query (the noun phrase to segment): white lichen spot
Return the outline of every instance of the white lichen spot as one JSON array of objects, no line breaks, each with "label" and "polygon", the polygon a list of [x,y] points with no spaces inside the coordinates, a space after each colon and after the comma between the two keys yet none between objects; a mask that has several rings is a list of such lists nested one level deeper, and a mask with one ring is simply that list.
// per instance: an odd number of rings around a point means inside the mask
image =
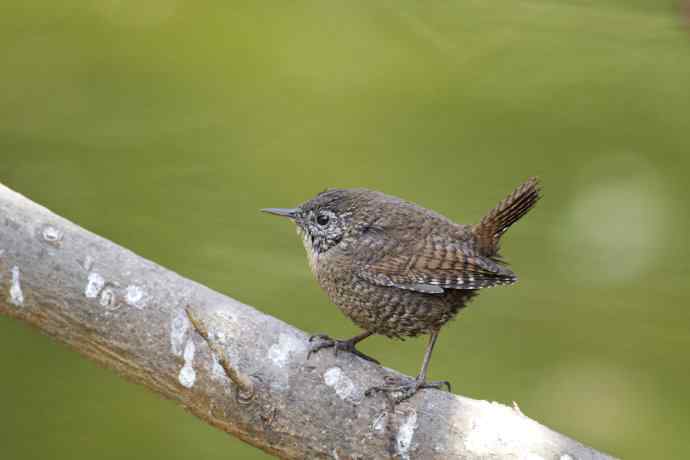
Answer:
[{"label": "white lichen spot", "polygon": [[300,340],[293,336],[283,333],[281,333],[279,337],[279,341],[271,346],[268,351],[268,358],[277,366],[282,368],[288,363],[291,354],[305,350],[305,346]]},{"label": "white lichen spot", "polygon": [[24,302],[24,297],[23,292],[21,286],[20,275],[20,271],[18,266],[13,266],[11,269],[10,302],[17,306],[22,306]]},{"label": "white lichen spot", "polygon": [[295,336],[285,333],[281,333],[279,337],[278,342],[271,345],[267,353],[268,362],[279,368],[277,372],[274,373],[274,377],[271,381],[271,388],[275,390],[285,390],[289,385],[289,373],[280,369],[288,365],[292,356],[296,354],[301,354],[303,359],[306,352],[306,347],[302,340]]},{"label": "white lichen spot", "polygon": [[396,445],[396,449],[401,459],[406,460],[410,460],[409,452],[412,446],[412,441],[417,425],[417,415],[416,411],[412,411],[402,423],[395,438]]},{"label": "white lichen spot", "polygon": [[60,230],[53,226],[48,225],[43,228],[42,232],[42,236],[45,241],[51,244],[56,245],[62,240],[63,234]]},{"label": "white lichen spot", "polygon": [[105,284],[105,279],[99,274],[95,272],[91,272],[88,276],[87,284],[84,293],[87,298],[96,298],[99,294]]},{"label": "white lichen spot", "polygon": [[185,311],[181,311],[171,322],[170,338],[171,344],[171,351],[176,356],[181,356],[183,352],[186,335],[190,326],[190,322]]},{"label": "white lichen spot", "polygon": [[388,417],[388,416],[387,412],[383,412],[377,416],[374,420],[371,425],[371,429],[377,433],[381,433],[385,430]]},{"label": "white lichen spot", "polygon": [[0,249],[0,257],[2,257],[4,255],[5,251],[5,249]]},{"label": "white lichen spot", "polygon": [[355,385],[349,377],[338,367],[331,367],[324,374],[324,381],[326,385],[332,387],[340,398],[344,400],[347,399],[352,399],[356,389]]},{"label": "white lichen spot", "polygon": [[125,291],[125,297],[126,301],[129,305],[139,309],[143,309],[147,306],[148,300],[147,296],[145,292],[141,287],[134,285],[128,285]]},{"label": "white lichen spot", "polygon": [[194,369],[190,366],[185,365],[180,371],[178,378],[180,383],[186,388],[190,388],[194,385],[196,377],[196,373]]},{"label": "white lichen spot", "polygon": [[118,308],[118,306],[116,303],[116,294],[114,290],[110,287],[105,287],[101,292],[99,300],[100,305],[109,310],[114,310]]},{"label": "white lichen spot", "polygon": [[191,338],[187,341],[183,354],[183,358],[185,362],[185,363],[189,363],[191,364],[194,358],[195,353],[196,349],[195,350],[195,345],[192,339]]},{"label": "white lichen spot", "polygon": [[183,354],[184,364],[179,373],[178,378],[180,384],[187,388],[191,388],[194,384],[196,379],[196,372],[193,368],[193,363],[195,352],[195,346],[193,340],[190,338],[186,343]]},{"label": "white lichen spot", "polygon": [[575,458],[571,455],[567,453],[563,454],[559,457],[559,460],[575,460]]},{"label": "white lichen spot", "polygon": [[213,336],[217,342],[223,345],[227,344],[227,338],[226,334],[222,331],[217,331],[213,333]]}]

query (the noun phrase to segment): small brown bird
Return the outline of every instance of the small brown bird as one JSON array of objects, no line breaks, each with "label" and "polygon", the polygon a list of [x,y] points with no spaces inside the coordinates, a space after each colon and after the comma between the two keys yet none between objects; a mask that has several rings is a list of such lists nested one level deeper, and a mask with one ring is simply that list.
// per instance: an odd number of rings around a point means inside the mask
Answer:
[{"label": "small brown bird", "polygon": [[402,339],[423,334],[431,334],[420,372],[415,380],[389,381],[368,391],[398,392],[398,401],[409,398],[422,388],[439,388],[450,383],[443,381],[426,382],[429,361],[441,327],[451,319],[483,288],[516,283],[517,278],[499,254],[499,240],[502,234],[533,207],[541,195],[537,178],[531,178],[511,193],[475,225],[457,224],[433,211],[395,197],[365,189],[329,189],[295,208],[269,208],[262,211],[292,219],[303,242],[311,269],[318,282],[335,304],[365,332],[346,340],[335,340],[323,334],[312,336],[310,340],[319,339],[310,349],[309,355],[327,347],[348,351],[362,358],[379,363],[354,348],[357,343],[374,334]]}]

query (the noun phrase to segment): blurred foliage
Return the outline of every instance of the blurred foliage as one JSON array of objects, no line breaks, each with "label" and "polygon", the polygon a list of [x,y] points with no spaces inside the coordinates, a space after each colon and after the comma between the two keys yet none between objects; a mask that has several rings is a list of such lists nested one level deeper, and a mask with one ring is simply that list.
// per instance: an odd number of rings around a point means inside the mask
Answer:
[{"label": "blurred foliage", "polygon": [[[363,186],[383,190],[432,207],[457,221],[472,223],[528,175],[542,176],[546,199],[504,239],[504,252],[522,278],[515,287],[486,291],[442,333],[431,368],[431,378],[452,380],[455,391],[477,398],[519,403],[524,413],[585,443],[626,458],[684,458],[690,456],[689,327],[688,169],[690,165],[690,45],[676,2],[667,0],[557,0],[292,2],[80,0],[22,0],[0,6],[0,181],[56,212],[163,265],[309,331],[345,336],[357,331],[328,301],[310,276],[301,246],[288,223],[256,212],[261,207],[295,205],[328,186]],[[225,458],[267,458],[262,453],[190,417],[180,409],[98,367],[11,319],[0,318],[1,403],[0,444],[6,459]],[[362,347],[389,367],[414,375],[421,361],[425,339],[396,342],[374,337]]]}]

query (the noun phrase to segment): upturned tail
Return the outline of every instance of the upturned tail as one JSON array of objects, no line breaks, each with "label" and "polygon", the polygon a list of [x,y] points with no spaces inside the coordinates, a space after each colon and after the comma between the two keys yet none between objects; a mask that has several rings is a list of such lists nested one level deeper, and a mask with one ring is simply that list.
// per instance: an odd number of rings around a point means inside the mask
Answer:
[{"label": "upturned tail", "polygon": [[497,256],[499,248],[499,241],[502,234],[512,225],[525,215],[536,203],[540,197],[540,187],[537,177],[532,177],[518,187],[509,195],[483,217],[479,224],[473,226],[473,231],[476,237],[480,251],[487,256]]}]

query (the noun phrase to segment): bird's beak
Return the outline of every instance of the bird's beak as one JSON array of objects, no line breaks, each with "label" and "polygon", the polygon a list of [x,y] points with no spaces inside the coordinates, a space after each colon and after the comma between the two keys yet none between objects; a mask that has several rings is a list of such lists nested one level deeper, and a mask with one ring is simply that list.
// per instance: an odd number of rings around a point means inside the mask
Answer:
[{"label": "bird's beak", "polygon": [[279,216],[286,217],[293,219],[298,215],[299,208],[265,208],[260,211]]}]

